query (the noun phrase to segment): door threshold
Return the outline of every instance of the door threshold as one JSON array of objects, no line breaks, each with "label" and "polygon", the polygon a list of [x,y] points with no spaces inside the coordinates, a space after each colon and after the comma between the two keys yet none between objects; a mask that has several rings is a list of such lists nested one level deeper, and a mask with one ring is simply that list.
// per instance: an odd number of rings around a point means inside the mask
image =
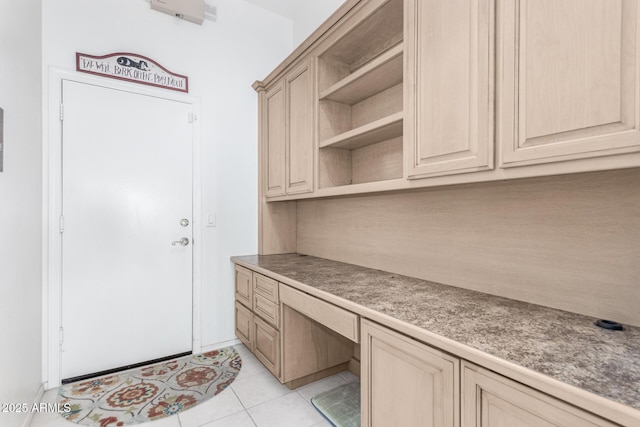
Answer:
[{"label": "door threshold", "polygon": [[192,354],[192,350],[187,352],[185,352],[164,357],[147,361],[102,371],[69,378],[65,379],[62,379],[61,384],[64,385],[75,382],[81,381],[112,374],[149,365],[166,361],[178,358]]}]

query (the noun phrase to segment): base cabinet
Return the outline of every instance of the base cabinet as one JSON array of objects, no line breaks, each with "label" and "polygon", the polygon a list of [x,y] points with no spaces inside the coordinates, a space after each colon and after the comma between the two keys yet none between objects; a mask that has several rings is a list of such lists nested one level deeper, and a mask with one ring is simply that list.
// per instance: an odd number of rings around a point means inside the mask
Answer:
[{"label": "base cabinet", "polygon": [[254,315],[254,341],[254,347],[253,351],[255,356],[278,378],[280,377],[280,338],[279,331],[268,324],[258,317]]},{"label": "base cabinet", "polygon": [[459,426],[459,405],[460,393],[459,384],[460,360],[454,357],[370,321],[363,320],[361,329],[362,341],[361,365],[362,369],[362,425],[367,427],[388,426],[419,427],[417,426],[450,427]]},{"label": "base cabinet", "polygon": [[[280,283],[276,280],[240,266],[236,267],[235,335],[278,380],[292,389],[329,376],[346,369],[354,354],[354,342],[358,341],[359,316]],[[285,304],[290,304],[301,312],[297,311]]]},{"label": "base cabinet", "polygon": [[242,267],[236,265],[236,278],[235,325],[235,333],[238,338],[277,378],[281,379],[280,347],[281,343],[280,334],[280,305],[277,281]]},{"label": "base cabinet", "polygon": [[534,390],[514,381],[464,361],[462,371],[462,427],[543,427],[562,426],[571,427],[575,426],[586,427],[610,427],[618,426],[554,398]]},{"label": "base cabinet", "polygon": [[236,335],[245,346],[251,351],[253,351],[253,313],[236,300],[235,305],[235,331]]},{"label": "base cabinet", "polygon": [[251,271],[240,266],[235,266],[235,296],[236,300],[242,303],[246,307],[252,308],[252,298],[253,292],[252,287],[252,273]]}]

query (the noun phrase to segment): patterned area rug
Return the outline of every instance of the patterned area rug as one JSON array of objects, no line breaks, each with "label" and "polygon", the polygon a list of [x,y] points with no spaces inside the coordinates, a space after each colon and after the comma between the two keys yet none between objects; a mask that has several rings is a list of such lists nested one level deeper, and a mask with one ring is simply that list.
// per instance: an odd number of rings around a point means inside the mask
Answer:
[{"label": "patterned area rug", "polygon": [[232,383],[241,369],[242,362],[240,357],[232,346],[199,355],[190,355],[177,359],[137,369],[85,381],[67,384],[59,389],[58,400],[59,406],[71,409],[60,414],[68,420],[83,425],[103,427],[113,427],[131,425],[159,419],[179,413],[215,396]]}]

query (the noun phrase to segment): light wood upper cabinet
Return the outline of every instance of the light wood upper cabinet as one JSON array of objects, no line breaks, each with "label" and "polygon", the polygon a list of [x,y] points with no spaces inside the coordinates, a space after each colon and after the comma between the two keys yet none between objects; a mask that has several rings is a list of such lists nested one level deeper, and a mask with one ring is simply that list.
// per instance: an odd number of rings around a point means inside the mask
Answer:
[{"label": "light wood upper cabinet", "polygon": [[363,320],[361,329],[362,335],[362,351],[361,355],[362,369],[362,427],[391,426],[416,427],[420,426],[449,427],[459,426],[459,401],[460,397],[459,380],[459,359],[367,320]]},{"label": "light wood upper cabinet", "polygon": [[314,158],[314,82],[312,61],[308,60],[290,72],[263,94],[262,105],[262,129],[264,172],[263,179],[266,198],[309,192],[313,192]]},{"label": "light wood upper cabinet", "polygon": [[307,61],[287,75],[285,82],[285,91],[287,95],[287,102],[288,119],[287,126],[288,134],[286,148],[286,194],[293,194],[313,191],[314,157],[314,120],[313,73],[311,61]]},{"label": "light wood upper cabinet", "polygon": [[508,0],[500,2],[498,14],[499,31],[498,56],[498,137],[501,148],[501,167],[553,162],[640,151],[639,112],[640,91],[638,86],[639,70],[638,59],[639,9],[637,0]]},{"label": "light wood upper cabinet", "polygon": [[493,134],[493,110],[494,74],[493,69],[494,23],[494,0],[405,0],[405,62],[406,66],[405,103],[405,155],[408,177],[413,178],[463,173],[493,168],[494,139]]},{"label": "light wood upper cabinet", "polygon": [[263,115],[263,135],[265,170],[264,178],[265,192],[266,197],[280,196],[285,194],[285,169],[286,126],[285,93],[284,82],[280,82],[264,94]]},{"label": "light wood upper cabinet", "polygon": [[556,427],[561,426],[572,427],[576,426],[585,427],[613,427],[617,425],[609,422],[565,403],[482,368],[464,361],[462,376],[463,387],[462,398],[462,427]]},{"label": "light wood upper cabinet", "polygon": [[635,167],[640,165],[640,0],[346,0],[344,5],[263,82],[253,84],[261,94],[260,188],[269,202],[345,195]]}]

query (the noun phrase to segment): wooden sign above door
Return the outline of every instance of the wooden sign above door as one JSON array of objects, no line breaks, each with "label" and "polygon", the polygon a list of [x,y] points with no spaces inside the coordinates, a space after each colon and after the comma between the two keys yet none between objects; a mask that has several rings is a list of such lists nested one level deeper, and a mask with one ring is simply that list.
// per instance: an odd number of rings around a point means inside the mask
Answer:
[{"label": "wooden sign above door", "polygon": [[143,84],[174,90],[182,92],[188,93],[188,77],[171,72],[152,59],[139,55],[131,53],[114,53],[102,56],[96,56],[76,52],[76,70],[82,72]]}]

